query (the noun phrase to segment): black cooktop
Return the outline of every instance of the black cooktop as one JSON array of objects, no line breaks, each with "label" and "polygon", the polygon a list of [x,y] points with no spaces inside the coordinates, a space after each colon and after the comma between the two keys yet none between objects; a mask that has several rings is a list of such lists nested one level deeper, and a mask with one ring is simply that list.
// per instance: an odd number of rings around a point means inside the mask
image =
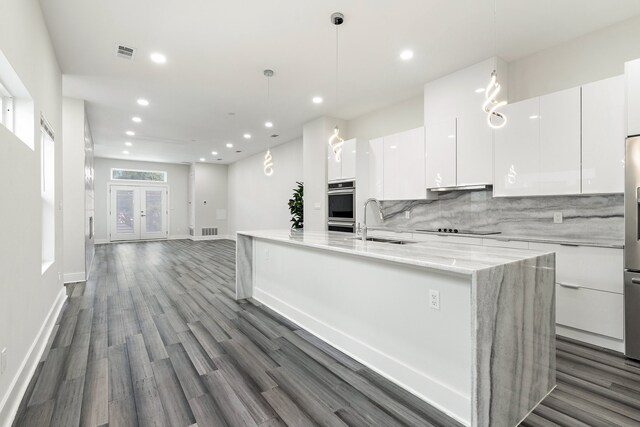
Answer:
[{"label": "black cooktop", "polygon": [[498,231],[490,231],[478,230],[480,231],[467,230],[452,228],[437,228],[439,229],[419,230],[416,231],[423,232],[437,233],[458,234],[479,235],[483,236],[484,235],[489,235],[502,234]]}]

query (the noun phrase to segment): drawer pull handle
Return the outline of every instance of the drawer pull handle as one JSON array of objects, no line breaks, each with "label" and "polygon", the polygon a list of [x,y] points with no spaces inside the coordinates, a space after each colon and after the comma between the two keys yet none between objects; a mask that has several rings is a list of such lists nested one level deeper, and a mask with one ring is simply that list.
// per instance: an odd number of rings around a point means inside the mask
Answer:
[{"label": "drawer pull handle", "polygon": [[559,285],[566,288],[575,289],[580,289],[581,287],[582,286],[566,283],[562,283],[558,282],[558,286]]},{"label": "drawer pull handle", "polygon": [[632,278],[631,281],[631,283],[636,284],[640,284],[640,279],[638,278]]},{"label": "drawer pull handle", "polygon": [[560,243],[561,246],[577,247],[579,246],[578,244],[568,243]]}]

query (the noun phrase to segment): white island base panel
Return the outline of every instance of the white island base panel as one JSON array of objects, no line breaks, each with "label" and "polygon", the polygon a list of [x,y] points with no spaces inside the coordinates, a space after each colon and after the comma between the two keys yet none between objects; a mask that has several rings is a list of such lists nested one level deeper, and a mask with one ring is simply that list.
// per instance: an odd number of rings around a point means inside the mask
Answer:
[{"label": "white island base panel", "polygon": [[[388,244],[353,243],[367,247],[365,252],[324,250],[319,246],[238,234],[237,262],[237,298],[253,297],[345,353],[416,395],[463,424],[475,426],[515,426],[555,387],[554,288],[554,256],[523,251],[529,257],[467,273],[446,267],[440,269],[384,259],[376,256],[376,250],[389,251]],[[397,247],[396,251],[436,251],[442,256],[442,248],[461,247],[457,245],[412,244],[410,249]],[[439,293],[439,309],[430,308],[430,298],[434,291]],[[489,252],[481,247],[462,245],[467,248]]]}]

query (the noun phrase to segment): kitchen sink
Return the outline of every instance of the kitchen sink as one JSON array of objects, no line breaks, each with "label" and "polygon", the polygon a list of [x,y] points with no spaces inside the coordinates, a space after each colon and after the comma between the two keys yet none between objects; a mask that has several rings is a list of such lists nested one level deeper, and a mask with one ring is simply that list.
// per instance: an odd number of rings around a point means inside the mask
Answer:
[{"label": "kitchen sink", "polygon": [[[400,240],[375,237],[369,237],[365,240],[374,242],[387,243],[401,245],[416,243],[418,243],[414,241]],[[360,239],[361,241],[361,237],[356,237],[352,239]]]}]

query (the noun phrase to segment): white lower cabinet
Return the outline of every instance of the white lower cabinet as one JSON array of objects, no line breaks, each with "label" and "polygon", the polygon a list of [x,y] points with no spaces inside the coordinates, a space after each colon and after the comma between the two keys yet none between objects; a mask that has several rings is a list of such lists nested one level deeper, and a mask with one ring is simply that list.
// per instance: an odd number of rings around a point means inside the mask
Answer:
[{"label": "white lower cabinet", "polygon": [[570,288],[556,284],[556,323],[562,325],[621,340],[624,336],[624,299],[622,294],[611,293],[583,288]]},{"label": "white lower cabinet", "polygon": [[[623,269],[623,249],[536,243],[532,242],[528,245],[532,250],[556,253],[556,324],[570,328],[619,340],[623,340],[624,326]],[[603,345],[599,337],[594,337],[594,344]],[[581,334],[578,339],[586,340],[585,335]]]}]

